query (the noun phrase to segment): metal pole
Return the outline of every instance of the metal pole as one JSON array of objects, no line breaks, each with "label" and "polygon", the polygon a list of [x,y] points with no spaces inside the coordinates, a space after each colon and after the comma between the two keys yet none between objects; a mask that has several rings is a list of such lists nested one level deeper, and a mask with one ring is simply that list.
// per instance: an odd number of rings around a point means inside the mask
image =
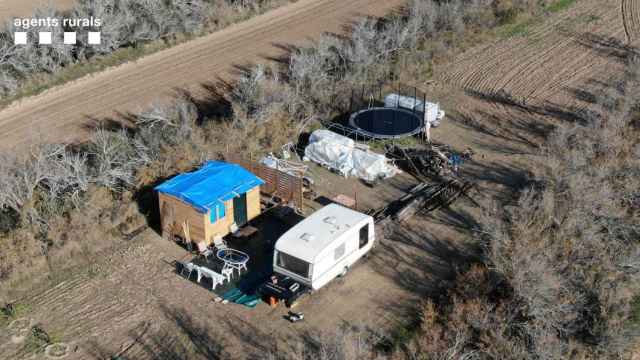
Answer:
[{"label": "metal pole", "polygon": [[354,186],[354,205],[355,209],[353,209],[357,211],[358,208],[357,203],[357,190],[355,186],[355,183]]},{"label": "metal pole", "polygon": [[351,90],[350,102],[349,109],[349,113],[352,113],[353,111],[353,87]]}]

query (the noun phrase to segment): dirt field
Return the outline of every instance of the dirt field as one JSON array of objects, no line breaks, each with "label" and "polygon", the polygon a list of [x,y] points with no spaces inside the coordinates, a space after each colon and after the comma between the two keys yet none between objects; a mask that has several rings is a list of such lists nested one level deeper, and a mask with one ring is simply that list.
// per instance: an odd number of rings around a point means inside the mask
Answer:
[{"label": "dirt field", "polygon": [[76,1],[74,0],[3,0],[0,4],[0,23],[15,17],[28,17],[32,16],[35,9],[47,7],[50,3],[54,8],[62,10],[70,9]]},{"label": "dirt field", "polygon": [[131,63],[58,87],[32,98],[25,99],[0,112],[0,150],[6,150],[35,141],[71,141],[83,138],[87,133],[86,124],[98,119],[111,118],[121,118],[128,113],[143,110],[153,101],[174,95],[177,90],[188,91],[196,97],[204,97],[210,93],[206,88],[221,78],[228,79],[237,72],[238,68],[253,62],[265,62],[286,53],[283,47],[302,44],[324,32],[341,32],[344,24],[360,15],[381,15],[402,4],[402,0],[381,1],[371,0],[302,0],[289,6],[283,7],[209,35],[152,55]]},{"label": "dirt field", "polygon": [[[386,331],[411,319],[417,299],[449,280],[460,262],[476,255],[471,236],[482,210],[464,199],[451,207],[388,230],[371,257],[354,268],[345,278],[334,282],[301,304],[299,310],[305,313],[306,321],[291,326],[282,318],[284,308],[271,309],[263,303],[253,310],[235,305],[215,304],[209,291],[183,279],[174,273],[171,262],[185,255],[182,249],[163,240],[152,231],[146,232],[127,249],[56,286],[39,292],[24,300],[32,305],[27,317],[77,347],[72,359],[105,358],[124,348],[132,359],[165,358],[183,348],[198,349],[195,358],[261,358],[266,351],[296,346],[295,341],[311,333],[333,331],[342,326]],[[479,190],[473,197],[485,207],[492,206],[495,199],[509,200],[524,184],[529,172],[537,163],[538,146],[554,124],[582,121],[595,101],[594,90],[606,86],[606,80],[621,69],[623,60],[629,53],[621,7],[618,1],[584,0],[565,12],[552,15],[543,22],[531,25],[528,34],[481,45],[459,56],[454,63],[436,70],[437,83],[424,89],[440,101],[447,113],[447,120],[433,132],[434,138],[462,150],[469,146],[477,152],[475,159],[463,166],[463,175],[478,182]],[[356,190],[361,207],[375,207],[399,195],[412,184],[404,175],[371,189],[353,180],[344,179],[314,167],[321,193],[329,197],[340,191],[350,196]],[[0,342],[10,358],[21,344],[12,344],[9,333],[0,336]]]}]

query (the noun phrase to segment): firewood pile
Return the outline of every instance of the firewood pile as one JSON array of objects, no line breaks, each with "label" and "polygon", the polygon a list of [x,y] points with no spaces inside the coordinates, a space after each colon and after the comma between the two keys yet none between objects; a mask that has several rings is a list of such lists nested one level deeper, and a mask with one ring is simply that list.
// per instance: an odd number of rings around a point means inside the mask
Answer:
[{"label": "firewood pile", "polygon": [[462,195],[466,195],[469,190],[474,186],[472,182],[456,179],[451,179],[440,183],[432,184],[424,182],[417,185],[406,194],[386,206],[369,212],[370,215],[374,217],[374,222],[379,223],[390,220],[395,221],[404,221],[419,212],[429,212],[450,204]]},{"label": "firewood pile", "polygon": [[453,175],[457,172],[457,167],[463,161],[471,158],[473,152],[469,149],[461,154],[456,154],[446,146],[441,146],[431,145],[425,149],[409,148],[405,148],[395,145],[387,145],[385,148],[385,156],[393,160],[396,165],[422,182],[431,177],[443,177]]}]

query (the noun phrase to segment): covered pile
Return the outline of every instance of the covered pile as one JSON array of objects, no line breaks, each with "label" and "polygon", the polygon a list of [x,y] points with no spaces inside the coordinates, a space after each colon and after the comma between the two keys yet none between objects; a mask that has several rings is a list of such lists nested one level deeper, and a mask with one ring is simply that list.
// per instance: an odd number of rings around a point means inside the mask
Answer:
[{"label": "covered pile", "polygon": [[310,137],[309,144],[305,150],[304,161],[310,160],[330,169],[338,172],[345,177],[351,176],[355,176],[366,181],[373,182],[379,179],[390,178],[396,174],[397,170],[384,155],[378,154],[368,151],[368,148],[363,148],[357,144],[351,139],[327,130],[320,129],[313,132]]}]

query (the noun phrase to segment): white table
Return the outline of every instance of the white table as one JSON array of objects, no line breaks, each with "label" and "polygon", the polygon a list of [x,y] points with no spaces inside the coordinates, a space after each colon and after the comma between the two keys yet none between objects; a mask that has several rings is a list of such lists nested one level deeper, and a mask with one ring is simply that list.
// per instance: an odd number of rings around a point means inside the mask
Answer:
[{"label": "white table", "polygon": [[219,285],[223,284],[225,277],[225,276],[212,270],[205,267],[199,267],[198,270],[198,280],[197,278],[198,284],[203,276],[211,279],[212,281],[212,290],[214,289]]},{"label": "white table", "polygon": [[219,259],[224,262],[223,273],[229,273],[229,269],[231,269],[231,276],[235,270],[239,270],[238,271],[239,276],[242,270],[247,270],[247,264],[250,258],[249,255],[241,251],[229,248],[217,251],[216,256]]}]

